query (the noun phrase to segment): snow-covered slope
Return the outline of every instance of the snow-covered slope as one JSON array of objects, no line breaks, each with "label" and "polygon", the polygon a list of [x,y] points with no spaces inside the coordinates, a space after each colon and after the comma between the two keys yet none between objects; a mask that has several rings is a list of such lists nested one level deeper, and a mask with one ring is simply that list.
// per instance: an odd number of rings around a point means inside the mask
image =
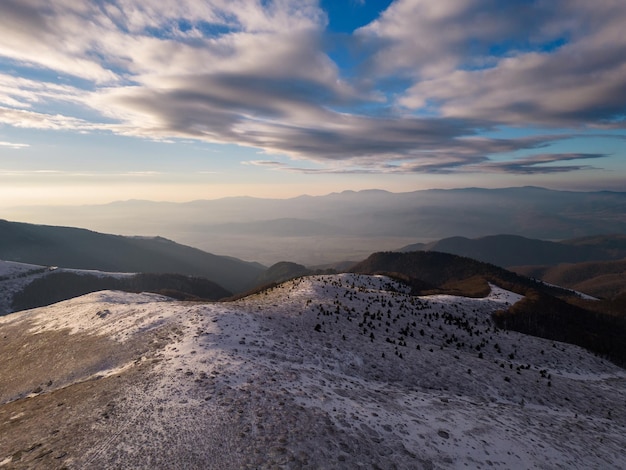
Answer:
[{"label": "snow-covered slope", "polygon": [[385,277],[346,274],[302,278],[232,303],[199,304],[175,302],[157,295],[100,292],[43,308],[0,317],[0,360],[4,366],[0,381],[0,467],[6,468],[389,468],[626,468],[626,371],[577,347],[495,329],[490,320],[491,313],[519,300],[519,296],[493,286],[491,295],[481,300],[448,296],[410,297],[404,287]]},{"label": "snow-covered slope", "polygon": [[0,260],[0,315],[4,315],[13,311],[11,306],[14,295],[36,279],[55,273],[65,272],[88,276],[120,278],[134,275],[134,273],[112,273],[93,270],[87,270],[51,267],[8,261]]},{"label": "snow-covered slope", "polygon": [[36,265],[7,261],[0,260],[0,316],[12,311],[11,306],[14,294],[18,292],[35,279],[47,275],[52,268]]}]

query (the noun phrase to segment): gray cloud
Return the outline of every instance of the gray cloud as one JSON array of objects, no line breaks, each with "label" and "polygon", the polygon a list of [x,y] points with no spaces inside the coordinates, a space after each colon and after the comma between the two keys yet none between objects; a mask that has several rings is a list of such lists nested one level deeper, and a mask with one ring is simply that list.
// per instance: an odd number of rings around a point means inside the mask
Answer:
[{"label": "gray cloud", "polygon": [[401,73],[412,78],[413,84],[400,96],[399,103],[412,109],[419,109],[435,103],[434,107],[441,116],[489,120],[512,125],[585,126],[623,126],[626,109],[626,36],[622,33],[626,17],[626,3],[607,0],[592,2],[561,0],[542,2],[483,0],[442,0],[435,6],[427,0],[399,0],[377,21],[358,32],[366,43],[385,46],[372,57],[371,71],[381,77]]},{"label": "gray cloud", "polygon": [[555,163],[582,160],[605,158],[610,156],[605,154],[585,153],[563,153],[561,154],[540,154],[514,160],[515,161],[494,162],[490,162],[480,165],[478,169],[483,170],[505,173],[520,174],[544,174],[568,172],[594,168],[589,165],[551,165]]},{"label": "gray cloud", "polygon": [[98,24],[97,8],[94,3],[60,0],[52,3],[42,0],[21,1],[17,0],[4,0],[0,6],[0,29],[4,32],[0,37],[0,55],[13,61],[21,66],[35,66],[58,71],[100,83],[109,82],[117,80],[117,74],[100,63],[95,43],[107,37],[102,25]]},{"label": "gray cloud", "polygon": [[[288,0],[261,2],[250,0],[200,2],[184,0],[153,2],[134,0],[87,2],[31,0],[24,2],[8,0],[0,5],[0,55],[34,70],[48,69],[87,81],[82,88],[0,74],[0,123],[42,129],[100,130],[151,139],[196,139],[208,142],[236,144],[260,149],[267,154],[314,162],[321,168],[292,167],[269,160],[253,164],[289,171],[387,173],[444,173],[474,171],[532,174],[586,169],[590,166],[564,163],[600,157],[604,154],[541,154],[534,157],[514,158],[515,152],[542,149],[596,126],[623,127],[626,110],[626,37],[623,33],[626,5],[609,0],[536,2],[488,0],[397,0],[378,20],[342,40],[354,53],[370,55],[358,77],[348,76],[326,53],[325,17],[315,1]],[[507,126],[564,126],[568,133],[504,139],[488,138],[480,134]],[[58,102],[86,105],[103,116],[102,123],[48,112]],[[220,33],[207,34],[208,24],[219,27]],[[493,159],[508,154],[507,162]]]}]

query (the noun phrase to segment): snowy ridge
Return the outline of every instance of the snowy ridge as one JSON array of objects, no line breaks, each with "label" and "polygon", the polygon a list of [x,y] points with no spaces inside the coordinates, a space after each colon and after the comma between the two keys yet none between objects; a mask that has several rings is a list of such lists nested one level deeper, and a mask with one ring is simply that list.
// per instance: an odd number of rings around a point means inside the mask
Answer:
[{"label": "snowy ridge", "polygon": [[62,272],[99,277],[105,277],[122,278],[135,275],[137,273],[118,273],[66,268],[60,268],[53,266],[43,266],[0,260],[0,316],[9,313],[13,311],[11,307],[14,295],[36,279],[47,276],[52,273],[58,273]]},{"label": "snowy ridge", "polygon": [[0,278],[5,278],[12,277],[29,272],[41,269],[43,266],[22,263],[9,261],[0,261]]},{"label": "snowy ridge", "polygon": [[[412,297],[403,285],[384,276],[344,275],[303,277],[235,302],[205,304],[176,302],[154,295],[101,292],[40,309],[13,314],[0,321],[0,328],[30,328],[30,341],[60,334],[67,345],[91,340],[104,357],[117,350],[120,357],[101,362],[102,379],[96,379],[99,361],[76,380],[76,390],[93,385],[83,399],[77,391],[72,406],[79,409],[84,399],[86,411],[64,424],[83,430],[80,439],[31,436],[48,454],[51,463],[72,467],[195,468],[434,468],[625,468],[626,439],[626,372],[578,347],[496,329],[489,318],[493,312],[520,300],[521,296],[493,286],[489,297],[478,299],[449,296]],[[27,403],[67,400],[72,387],[56,388],[53,376],[51,385],[26,399],[1,400],[14,413],[21,406],[31,411],[11,422],[13,433],[5,433],[6,422],[0,426],[1,463],[27,444],[29,420],[43,419]],[[36,456],[23,451],[18,462],[25,464]]]},{"label": "snowy ridge", "polygon": [[0,316],[12,311],[11,306],[13,299],[13,295],[17,292],[21,290],[35,279],[48,275],[51,268],[42,266],[0,260]]}]

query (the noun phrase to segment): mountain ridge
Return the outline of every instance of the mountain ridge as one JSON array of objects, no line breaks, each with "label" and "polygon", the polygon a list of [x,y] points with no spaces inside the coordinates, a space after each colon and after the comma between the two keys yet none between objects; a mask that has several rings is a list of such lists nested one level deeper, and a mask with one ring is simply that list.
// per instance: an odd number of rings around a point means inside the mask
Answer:
[{"label": "mountain ridge", "polygon": [[538,278],[550,283],[578,290],[596,297],[610,299],[626,295],[626,259],[609,261],[589,261],[580,263],[564,264],[553,266],[540,265],[520,266],[512,266],[511,270],[524,276]]},{"label": "mountain ridge", "polygon": [[446,238],[433,242],[412,244],[399,249],[400,252],[415,251],[439,251],[459,255],[494,264],[502,267],[528,265],[555,265],[561,263],[574,263],[590,261],[606,261],[620,259],[626,257],[626,235],[619,234],[609,235],[599,235],[581,238],[563,240],[559,242],[533,239],[511,234],[501,234],[472,239],[465,237],[458,236]]},{"label": "mountain ridge", "polygon": [[214,301],[232,296],[232,293],[213,282],[203,278],[169,273],[119,273],[74,269],[26,264],[0,260],[0,316],[17,311],[45,306],[101,290],[116,290],[128,292],[152,292],[181,300],[206,301]]},{"label": "mountain ridge", "polygon": [[[2,373],[0,383],[0,462],[10,468],[90,467],[175,468],[305,468],[388,467],[391,462],[400,468],[502,467],[537,466],[579,468],[624,467],[626,409],[614,406],[625,396],[626,372],[578,347],[493,328],[491,313],[518,302],[521,296],[493,287],[488,298],[472,299],[449,296],[414,297],[406,293],[406,287],[386,277],[348,274],[297,279],[232,303],[190,305],[153,295],[100,292],[40,309],[0,317]],[[47,357],[55,357],[55,367],[50,369]]]},{"label": "mountain ridge", "polygon": [[144,238],[105,234],[85,229],[29,224],[0,220],[0,258],[4,260],[80,269],[94,269],[110,272],[172,273],[204,277],[223,286],[232,291],[239,292],[252,286],[256,278],[263,270],[257,263],[250,263],[231,257],[214,255],[195,248],[182,245],[162,237],[154,237]]}]

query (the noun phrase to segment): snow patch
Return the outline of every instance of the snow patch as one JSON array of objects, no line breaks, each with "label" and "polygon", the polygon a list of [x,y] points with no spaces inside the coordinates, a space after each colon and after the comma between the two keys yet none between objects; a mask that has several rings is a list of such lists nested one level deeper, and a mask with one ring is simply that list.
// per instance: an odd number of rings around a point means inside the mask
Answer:
[{"label": "snow patch", "polygon": [[163,305],[171,303],[172,299],[161,295],[149,293],[136,294],[117,291],[100,291],[48,306],[24,312],[31,317],[34,325],[29,331],[35,334],[47,331],[69,329],[71,334],[84,333],[107,336],[122,342],[141,332],[152,330],[164,324],[168,318],[177,313],[175,309],[168,308]]},{"label": "snow patch", "polygon": [[10,261],[6,261],[0,260],[0,277],[9,276],[13,276],[18,274],[22,274],[27,272],[45,268],[44,266],[15,262]]}]

